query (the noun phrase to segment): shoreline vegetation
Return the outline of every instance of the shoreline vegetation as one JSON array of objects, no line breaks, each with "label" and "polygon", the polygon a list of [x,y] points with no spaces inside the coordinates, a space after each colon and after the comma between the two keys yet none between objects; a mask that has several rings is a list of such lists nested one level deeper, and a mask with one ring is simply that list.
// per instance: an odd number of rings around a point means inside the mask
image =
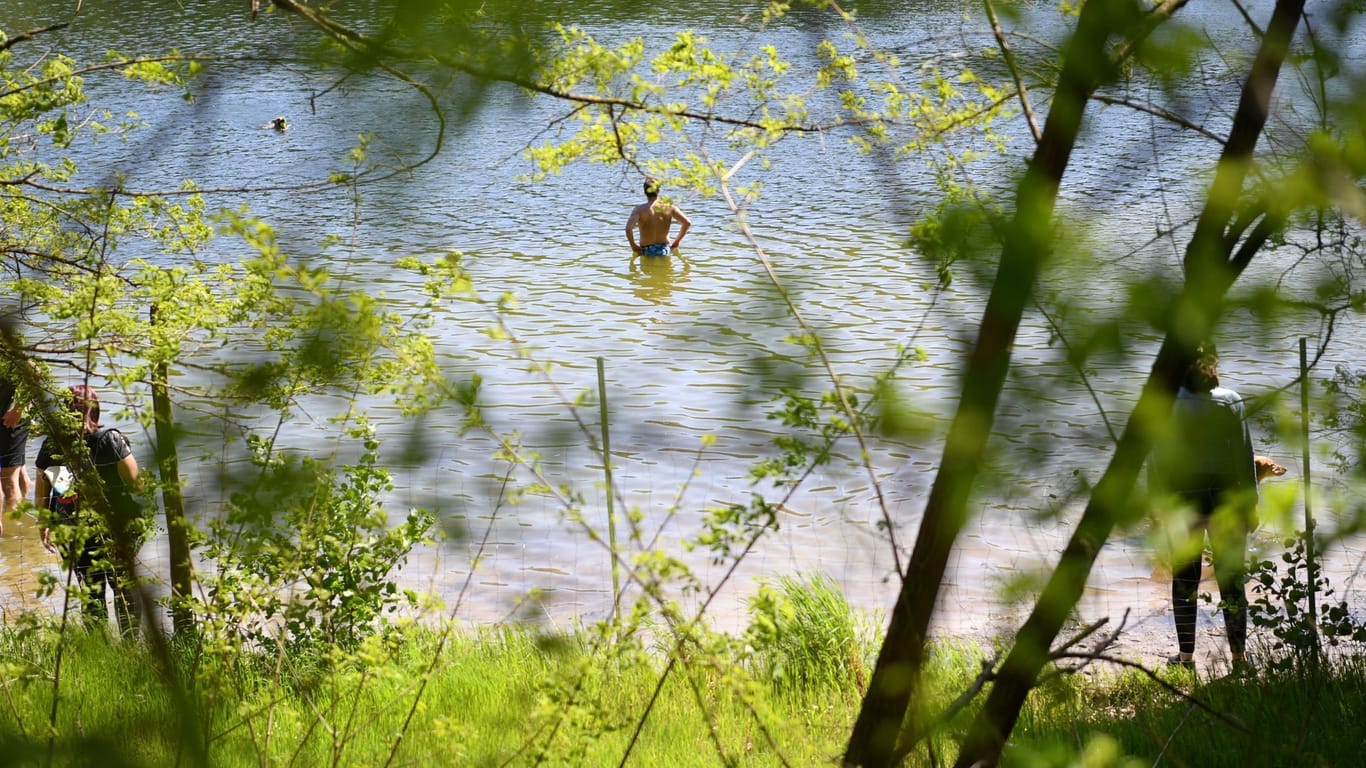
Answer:
[{"label": "shoreline vegetation", "polygon": [[[0,629],[0,751],[7,766],[94,765],[538,765],[761,766],[836,765],[863,695],[876,650],[871,632],[828,580],[786,580],[750,603],[751,625],[738,637],[693,627],[617,637],[610,626],[584,627],[561,635],[514,627],[472,629],[399,620],[350,646],[290,644],[225,652],[204,636],[177,641],[171,648],[173,680],[163,675],[150,645],[29,615]],[[1034,766],[1227,765],[1350,765],[1360,758],[1358,731],[1341,726],[1366,717],[1366,665],[1351,655],[1313,665],[1269,666],[1248,677],[1222,676],[1090,660],[1078,645],[1047,668],[1020,719],[1001,764]],[[996,663],[986,646],[934,643],[922,695],[914,705],[933,733],[906,756],[905,766],[942,766],[986,695]]]},{"label": "shoreline vegetation", "polygon": [[[0,629],[0,762],[7,766],[810,766],[1360,765],[1366,623],[1328,586],[1317,553],[1364,528],[1366,389],[1357,377],[1323,378],[1363,300],[1361,100],[1359,8],[1313,28],[1303,0],[1276,0],[1270,19],[1241,14],[1227,34],[1189,34],[1177,0],[1137,13],[1137,3],[1095,1],[999,17],[989,1],[974,35],[943,34],[909,8],[895,16],[949,43],[922,47],[899,26],[871,28],[836,4],[773,2],[713,35],[652,22],[640,38],[562,24],[588,5],[405,3],[398,10],[333,16],[330,5],[273,0],[259,23],[192,53],[154,34],[129,42],[166,50],[77,60],[61,52],[112,11],[26,12],[21,32],[0,32],[0,161],[10,314],[0,320],[0,371],[71,467],[81,506],[63,518],[39,512],[120,588],[159,585],[136,591],[146,631],[115,639],[100,615],[83,620],[71,577],[43,571],[38,593],[63,600],[60,614],[7,617]],[[596,246],[564,248],[558,218],[589,232],[602,218],[579,204],[593,179],[576,177],[568,206],[530,185],[497,199],[474,182],[495,155],[525,159],[531,185],[580,167],[662,178],[668,199],[716,201],[715,250],[698,268],[743,278],[659,330],[661,356],[702,343],[734,350],[733,363],[679,361],[670,374],[695,368],[701,397],[766,422],[737,494],[707,484],[719,434],[697,430],[667,446],[678,491],[662,516],[622,503],[602,359],[596,398],[552,373],[637,342],[637,324],[565,300],[592,343],[575,352],[519,323],[520,259],[509,290],[465,265],[545,245],[569,271],[530,270],[538,283],[599,283],[577,265],[599,262]],[[1085,624],[1080,605],[1108,541],[1192,528],[1187,509],[1157,503],[1140,478],[1147,457],[1168,435],[1172,401],[1205,340],[1226,339],[1260,376],[1262,356],[1298,335],[1300,375],[1260,400],[1259,431],[1300,456],[1303,490],[1268,491],[1263,517],[1297,538],[1250,569],[1256,666],[1225,676],[1215,660],[1191,670],[1121,657],[1125,622]],[[445,533],[440,505],[385,509],[394,488],[367,405],[398,417],[405,465],[434,454],[433,432],[460,435],[462,456],[441,453],[442,468],[492,493],[469,573],[496,547],[491,520],[530,498],[610,559],[613,620],[560,631],[415,622],[404,612],[432,601],[396,580],[415,548]],[[750,598],[742,631],[717,632],[707,609],[758,560],[795,500],[817,490],[828,465],[857,472],[872,544],[884,549],[898,595],[875,630],[823,576],[777,579]],[[986,495],[1051,466],[1067,470],[1056,491],[1008,510],[1021,520],[1072,518],[1040,579],[1012,564],[1008,595],[1027,611],[1017,635],[981,645],[935,642],[942,593]],[[111,500],[65,399],[74,381],[111,391],[148,436],[144,514],[163,513],[168,568],[150,577],[134,565],[154,522]],[[231,114],[235,84],[310,98],[295,130],[237,149],[193,183],[172,158],[201,159],[210,116]],[[470,142],[480,163],[434,161],[506,87],[548,104],[519,149]],[[146,139],[106,158],[84,148],[142,129],[145,118],[93,102],[137,103],[138,96],[84,85],[112,75],[204,110],[148,113]],[[414,225],[428,189],[380,184],[448,175],[489,218],[437,210],[432,231]],[[505,418],[503,372],[518,366],[543,389],[526,421]],[[835,280],[821,265],[887,252],[888,279]],[[850,233],[890,213],[876,240],[823,238],[806,215],[824,207]],[[560,466],[602,468],[606,517]],[[929,467],[922,492],[880,472],[881,456]],[[849,204],[807,200],[804,192],[834,175],[851,179]],[[402,91],[392,111],[355,97],[371,78]],[[925,389],[919,366],[933,359],[952,375],[947,399]],[[784,149],[809,137],[833,161],[827,174]],[[176,169],[172,188],[139,188],[137,169]],[[180,463],[199,454],[215,468],[189,485]],[[1037,367],[1016,356],[1030,336],[1049,351]],[[882,296],[876,317],[847,302],[856,291]],[[1093,179],[1071,165],[1092,152],[1105,160]],[[1061,445],[1085,445],[1087,460],[1057,462]],[[461,348],[474,335],[494,343],[493,356]],[[285,156],[307,168],[306,181],[282,174]],[[1057,35],[1038,35],[1043,14],[1058,16]],[[435,501],[457,491],[432,474]],[[1111,122],[1126,105],[1143,123]]]}]

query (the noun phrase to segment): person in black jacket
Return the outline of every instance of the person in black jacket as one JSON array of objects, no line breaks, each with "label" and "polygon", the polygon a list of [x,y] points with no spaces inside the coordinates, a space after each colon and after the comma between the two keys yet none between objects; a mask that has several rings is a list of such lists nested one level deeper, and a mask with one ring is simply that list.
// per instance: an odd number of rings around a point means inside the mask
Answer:
[{"label": "person in black jacket", "polygon": [[[128,633],[138,629],[138,617],[132,587],[132,574],[121,573],[111,555],[109,523],[92,503],[82,505],[76,480],[79,458],[62,456],[58,441],[49,436],[42,442],[35,464],[38,470],[34,499],[38,508],[49,510],[51,520],[58,524],[75,528],[60,549],[53,539],[53,529],[46,524],[41,533],[43,545],[51,552],[61,554],[67,568],[71,569],[84,592],[83,606],[90,623],[103,626],[108,620],[107,592],[112,592],[115,600],[115,612],[121,632]],[[71,389],[68,406],[81,419],[80,431],[99,482],[98,489],[107,501],[112,522],[130,542],[140,542],[141,506],[135,495],[139,485],[139,469],[128,440],[118,429],[101,427],[99,400],[94,390],[86,386],[76,386]],[[91,491],[92,486],[88,483],[81,487]]]},{"label": "person in black jacket", "polygon": [[1198,588],[1201,577],[1203,541],[1208,534],[1232,663],[1235,670],[1247,667],[1245,652],[1248,604],[1245,590],[1247,535],[1258,524],[1256,516],[1258,469],[1242,398],[1234,391],[1219,385],[1216,356],[1207,352],[1200,355],[1185,374],[1172,409],[1171,431],[1155,450],[1151,467],[1155,486],[1174,496],[1191,511],[1189,538],[1173,555],[1172,603],[1179,652],[1168,659],[1170,665],[1194,668]]}]

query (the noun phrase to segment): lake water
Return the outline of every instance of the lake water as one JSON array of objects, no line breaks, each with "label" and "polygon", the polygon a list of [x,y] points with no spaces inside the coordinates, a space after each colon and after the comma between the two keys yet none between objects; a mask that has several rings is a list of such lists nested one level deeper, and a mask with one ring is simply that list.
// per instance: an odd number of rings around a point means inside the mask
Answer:
[{"label": "lake water", "polygon": [[[553,365],[550,383],[530,371],[516,349],[483,333],[493,318],[477,305],[455,304],[433,333],[451,378],[483,377],[488,422],[537,449],[549,478],[583,494],[585,515],[606,530],[601,464],[571,418],[565,399],[597,390],[596,359],[604,359],[615,482],[626,505],[640,510],[643,529],[674,553],[697,532],[702,508],[748,499],[750,466],[772,452],[779,425],[766,417],[782,376],[807,370],[806,392],[828,388],[789,337],[797,330],[723,201],[679,192],[676,199],[694,222],[680,255],[657,261],[632,260],[621,230],[639,197],[639,176],[622,168],[579,165],[542,183],[526,182],[522,148],[554,133],[562,105],[490,88],[482,109],[453,126],[440,155],[411,173],[364,189],[358,214],[343,190],[298,193],[289,186],[323,179],[362,132],[376,134],[371,156],[423,154],[435,132],[421,97],[394,81],[364,76],[337,85],[337,74],[298,65],[235,64],[208,68],[193,104],[116,82],[90,80],[96,103],[139,111],[149,127],[124,141],[105,140],[78,158],[87,184],[124,172],[130,189],[166,188],[192,177],[213,192],[212,207],[249,206],[275,226],[283,247],[300,258],[329,258],[340,278],[371,286],[401,308],[414,301],[414,280],[391,266],[399,256],[461,250],[481,295],[518,297],[505,322],[539,362]],[[738,181],[764,180],[764,194],[745,217],[801,314],[820,334],[841,378],[865,387],[894,361],[897,344],[924,345],[929,359],[906,365],[896,382],[924,428],[914,436],[870,438],[870,455],[900,547],[909,549],[938,460],[943,429],[956,397],[958,368],[982,308],[983,294],[967,266],[948,290],[935,290],[933,268],[902,245],[908,226],[935,202],[933,176],[919,163],[856,153],[837,135],[784,141],[772,151],[770,170],[751,166]],[[1087,387],[1077,380],[1045,317],[1033,311],[1021,328],[988,480],[974,505],[979,510],[950,566],[941,619],[948,632],[1010,626],[1017,612],[1003,596],[1005,584],[1051,563],[1080,511],[1068,496],[1079,472],[1094,481],[1107,461],[1110,439],[1096,404],[1118,431],[1149,366],[1157,340],[1130,322],[1129,354],[1091,360]],[[450,539],[416,554],[402,576],[408,585],[432,588],[474,623],[515,616],[559,626],[606,617],[612,597],[607,553],[543,496],[503,505],[493,440],[459,430],[459,414],[445,409],[414,426],[387,403],[370,404],[393,454],[409,435],[423,435],[425,460],[395,467],[395,512],[410,504],[437,509]],[[1092,129],[1069,174],[1062,207],[1084,236],[1063,249],[1045,288],[1075,300],[1068,322],[1081,327],[1116,315],[1125,278],[1179,265],[1180,249],[1154,232],[1184,226],[1197,205],[1212,143],[1121,107],[1095,108]],[[887,611],[898,589],[892,550],[868,474],[848,460],[858,449],[845,440],[835,461],[813,473],[782,508],[780,527],[731,575],[709,615],[723,627],[744,625],[744,601],[760,579],[817,571],[835,578],[861,609]],[[64,42],[87,55],[175,44],[183,51],[284,52],[311,35],[300,23],[272,16],[250,24],[243,9],[91,2]],[[1166,632],[1166,589],[1142,533],[1118,537],[1103,553],[1081,613],[1086,620],[1134,609],[1137,628]],[[1297,338],[1321,334],[1317,318],[1292,316],[1266,329],[1235,313],[1221,343],[1225,382],[1252,398],[1287,385],[1297,376]],[[963,21],[960,5],[948,2],[869,21],[874,38],[916,64],[932,51],[991,44],[987,27]],[[33,572],[52,565],[22,521],[0,543],[6,610],[32,604]],[[209,460],[185,466],[193,509],[210,515],[226,493],[215,480],[237,450],[207,438],[198,448]],[[1287,279],[1286,293],[1307,289],[1326,269],[1287,250],[1258,258],[1245,278],[1252,285]],[[327,421],[337,403],[320,398],[284,440],[299,450],[348,453]],[[1192,114],[1214,131],[1225,127],[1237,80],[1213,76],[1205,93],[1180,95]],[[581,22],[612,40],[641,35],[655,52],[674,28],[606,21],[588,12]],[[976,182],[1002,192],[1027,151],[1024,132],[1015,126],[1007,160],[984,165]],[[1354,317],[1339,323],[1319,371],[1355,361],[1362,330]],[[751,32],[705,2],[692,12],[718,44],[739,44]],[[1301,477],[1298,448],[1275,445],[1272,424],[1257,424],[1258,447],[1292,469],[1281,484]],[[1334,550],[1330,575],[1346,587],[1364,552],[1354,540]],[[780,50],[810,49],[812,28],[796,22],[765,34]],[[720,584],[726,570],[695,554],[683,555],[708,585]],[[13,31],[45,20],[40,4],[22,3]],[[1189,20],[1218,34],[1234,22],[1211,10]],[[235,259],[242,247],[220,239],[205,258]],[[149,568],[165,572],[161,541],[143,552]],[[320,255],[319,241],[340,234],[348,247]],[[456,102],[470,87],[456,79],[442,97]],[[277,114],[290,120],[285,134],[264,127]],[[597,409],[579,412],[596,440]]]}]

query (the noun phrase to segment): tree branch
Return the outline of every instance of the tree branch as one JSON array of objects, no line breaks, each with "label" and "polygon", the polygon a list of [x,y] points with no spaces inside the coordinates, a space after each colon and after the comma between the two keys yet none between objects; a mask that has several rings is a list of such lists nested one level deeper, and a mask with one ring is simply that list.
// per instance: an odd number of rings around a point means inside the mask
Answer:
[{"label": "tree branch", "polygon": [[1083,5],[1076,29],[1065,50],[1062,73],[1040,142],[1016,193],[1016,211],[1003,242],[1000,263],[962,379],[962,390],[914,547],[875,669],[843,758],[846,765],[882,768],[894,765],[898,738],[922,667],[930,621],[934,612],[949,554],[966,521],[968,499],[992,425],[1021,318],[1050,250],[1048,240],[1058,190],[1080,132],[1086,104],[1100,84],[1113,78],[1116,71],[1106,43],[1112,35],[1131,31],[1117,26],[1123,15],[1123,0],[1094,0]]},{"label": "tree branch", "polygon": [[48,26],[27,31],[8,38],[0,42],[0,52],[7,51],[13,46],[31,39],[43,34],[67,28],[70,22],[63,22]]},{"label": "tree branch", "polygon": [[1013,52],[1009,46],[996,14],[992,0],[983,0],[985,10],[998,46],[1001,51],[1016,88],[1023,112],[1036,145],[1042,141],[1042,133],[1034,114],[1027,92],[1014,58]]},{"label": "tree branch", "polygon": [[[1026,697],[1046,659],[1046,651],[1081,596],[1097,555],[1129,505],[1130,493],[1160,425],[1167,420],[1181,374],[1189,364],[1198,343],[1208,337],[1220,312],[1225,294],[1242,269],[1229,259],[1232,246],[1225,234],[1253,156],[1255,146],[1268,118],[1270,97],[1304,7],[1304,0],[1278,0],[1270,25],[1247,76],[1231,128],[1204,206],[1185,255],[1186,281],[1168,316],[1182,318],[1183,326],[1169,329],[1113,456],[1096,487],[1054,571],[1021,630],[1001,672],[1000,678],[971,726],[956,764],[961,768],[996,765]],[[1243,265],[1253,255],[1239,252]]]},{"label": "tree branch", "polygon": [[1136,102],[1126,98],[1111,96],[1101,93],[1097,93],[1091,98],[1103,104],[1115,106],[1122,106],[1158,117],[1186,129],[1193,131],[1222,145],[1225,140],[1220,136],[1207,129],[1171,112],[1156,106]]}]

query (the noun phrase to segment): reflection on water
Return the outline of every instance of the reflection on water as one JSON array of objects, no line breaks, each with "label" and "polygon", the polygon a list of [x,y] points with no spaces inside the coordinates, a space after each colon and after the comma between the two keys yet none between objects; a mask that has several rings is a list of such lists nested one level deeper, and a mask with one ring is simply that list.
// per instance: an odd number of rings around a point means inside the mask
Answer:
[{"label": "reflection on water", "polygon": [[663,256],[648,256],[633,254],[629,263],[630,272],[635,295],[646,302],[653,304],[667,304],[676,286],[686,285],[691,266],[681,252],[676,250],[670,254]]}]

